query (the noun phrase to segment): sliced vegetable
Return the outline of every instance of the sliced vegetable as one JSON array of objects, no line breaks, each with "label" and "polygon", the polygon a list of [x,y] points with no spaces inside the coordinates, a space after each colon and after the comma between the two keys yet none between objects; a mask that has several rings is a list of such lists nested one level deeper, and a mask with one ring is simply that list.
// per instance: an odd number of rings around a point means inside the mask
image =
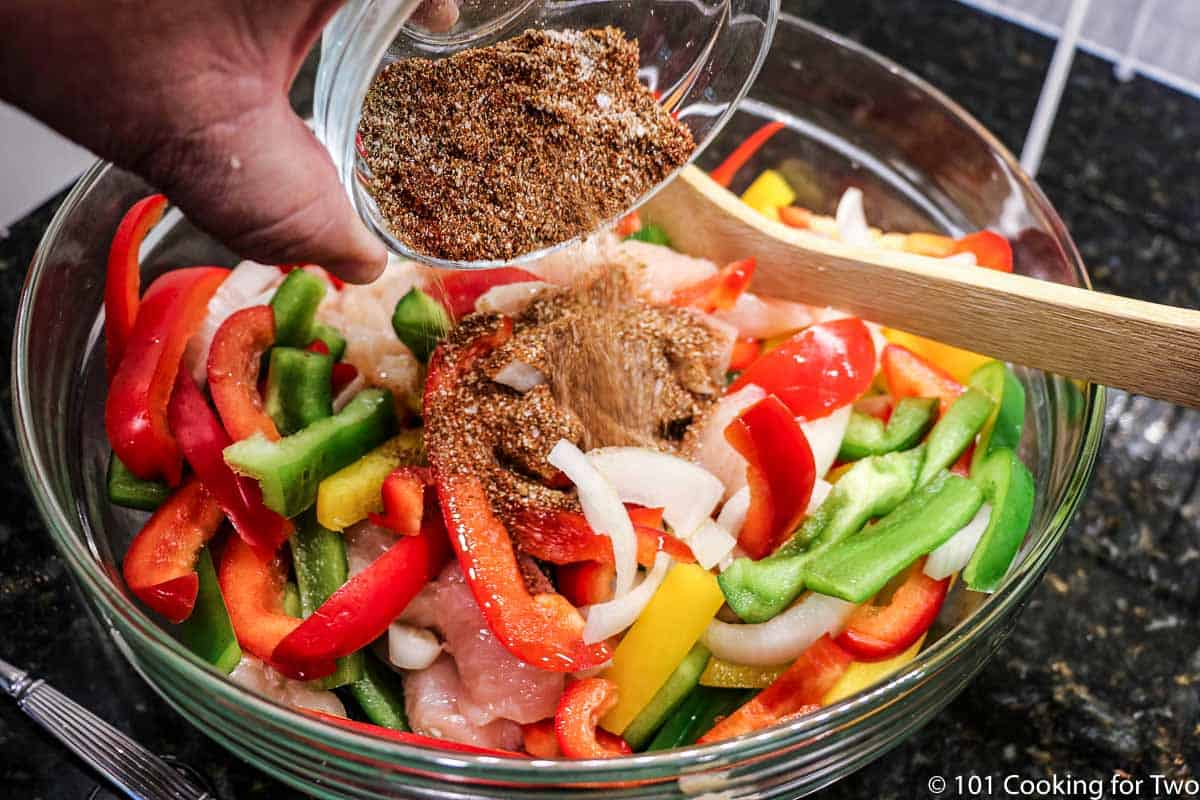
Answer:
[{"label": "sliced vegetable", "polygon": [[618,701],[618,690],[616,684],[602,678],[588,678],[570,684],[561,697],[554,721],[555,731],[561,753],[568,758],[589,759],[611,758],[631,754],[632,750],[623,739],[608,739],[601,741],[597,735],[597,723]]},{"label": "sliced vegetable", "polygon": [[[439,302],[419,288],[413,286],[397,303],[392,318],[392,326],[397,336],[413,353],[422,362],[428,361],[430,355],[449,330],[452,322],[446,308]],[[470,310],[474,310],[474,301]]]},{"label": "sliced vegetable", "polygon": [[977,265],[1002,272],[1013,272],[1013,253],[1011,245],[1006,238],[992,231],[984,230],[964,236],[957,240],[950,254],[971,252],[975,257]]},{"label": "sliced vegetable", "polygon": [[207,369],[207,380],[214,404],[231,439],[237,441],[259,433],[271,441],[280,438],[276,424],[264,409],[263,399],[258,390],[258,375],[262,356],[275,342],[274,313],[269,306],[259,305],[238,311],[229,316],[216,332],[210,345]]},{"label": "sliced vegetable", "polygon": [[815,474],[820,478],[828,473],[836,461],[854,409],[851,405],[845,405],[825,416],[800,422],[800,426],[810,446],[813,456]]},{"label": "sliced vegetable", "polygon": [[[620,697],[601,722],[604,729],[621,734],[644,710],[692,650],[724,600],[716,580],[709,572],[695,565],[677,564],[670,568],[663,583],[614,651],[612,664],[603,675],[618,687]],[[647,738],[652,730],[640,732]]]},{"label": "sliced vegetable", "polygon": [[777,121],[771,121],[762,126],[736,147],[734,151],[717,167],[709,173],[713,181],[726,188],[730,185],[737,172],[753,157],[770,138],[785,127],[784,123]]},{"label": "sliced vegetable", "polygon": [[[302,623],[300,619],[288,615],[284,610],[285,569],[281,560],[274,555],[249,546],[239,537],[230,537],[224,548],[218,569],[219,584],[224,597],[233,629],[242,648],[258,658],[269,662],[276,645]],[[314,668],[309,677],[316,678],[331,674],[336,667],[331,659],[319,669]]]},{"label": "sliced vegetable", "polygon": [[588,560],[559,565],[555,569],[556,585],[561,593],[569,602],[578,607],[588,606],[606,602],[612,599],[615,580],[615,568],[610,562]]},{"label": "sliced vegetable", "polygon": [[930,339],[891,328],[883,328],[883,335],[890,342],[904,347],[931,363],[937,365],[953,377],[958,383],[965,384],[975,369],[991,361],[989,357],[955,347]]},{"label": "sliced vegetable", "polygon": [[741,198],[744,203],[760,213],[772,219],[779,219],[779,209],[791,205],[796,199],[796,195],[782,175],[775,170],[769,169],[762,171],[743,193]]},{"label": "sliced vegetable", "polygon": [[700,736],[709,730],[719,721],[750,700],[755,692],[736,689],[711,688],[707,686],[697,686],[665,723],[648,746],[649,752],[687,746],[695,743]]},{"label": "sliced vegetable", "polygon": [[154,282],[143,300],[119,366],[111,381],[105,405],[105,429],[114,452],[135,476],[146,480],[163,477],[170,486],[178,485],[182,472],[182,455],[167,420],[167,407],[188,339],[201,322],[208,301],[229,271],[217,268],[197,267],[168,272]]},{"label": "sliced vegetable", "polygon": [[822,698],[821,705],[830,705],[875,685],[917,657],[925,638],[921,637],[904,652],[885,660],[870,662],[858,661],[852,662],[832,689]]},{"label": "sliced vegetable", "polygon": [[801,229],[808,228],[813,216],[812,212],[805,208],[792,205],[788,205],[777,209],[779,221],[790,227]]},{"label": "sliced vegetable", "polygon": [[622,738],[635,750],[641,750],[696,686],[709,660],[709,651],[701,644],[696,643],[654,695],[622,733]]},{"label": "sliced vegetable", "polygon": [[590,644],[603,642],[627,629],[636,622],[663,582],[672,563],[671,558],[664,553],[659,553],[652,568],[634,588],[624,595],[590,608],[583,632],[583,641]]},{"label": "sliced vegetable", "polygon": [[697,741],[702,744],[726,740],[780,723],[808,712],[819,706],[823,697],[838,681],[845,672],[852,660],[851,656],[826,636],[816,641],[772,684],[720,722]]},{"label": "sliced vegetable", "polygon": [[384,665],[371,652],[361,654],[362,667],[361,676],[350,685],[350,691],[369,720],[376,725],[396,731],[409,731],[405,706],[403,688],[400,676]]},{"label": "sliced vegetable", "polygon": [[588,452],[588,458],[615,488],[622,502],[650,508],[663,508],[663,518],[678,537],[687,538],[712,514],[725,492],[722,482],[703,468],[679,457],[642,447],[603,447]]},{"label": "sliced vegetable", "polygon": [[938,412],[939,401],[935,398],[903,398],[896,405],[886,423],[870,415],[857,411],[853,412],[838,455],[841,461],[854,461],[868,456],[879,455],[910,448],[917,444],[933,424]]},{"label": "sliced vegetable", "polygon": [[885,604],[867,603],[860,606],[849,618],[843,631],[836,639],[837,643],[859,660],[874,661],[890,658],[902,653],[927,632],[942,608],[951,579],[934,580],[924,573],[924,559],[913,565],[904,581]]},{"label": "sliced vegetable", "polygon": [[643,224],[637,211],[634,209],[618,220],[614,228],[614,232],[625,240],[642,228]]},{"label": "sliced vegetable", "polygon": [[326,293],[327,282],[303,269],[291,270],[273,296],[270,306],[274,313],[275,329],[275,343],[280,346],[303,349],[313,341],[316,311]]},{"label": "sliced vegetable", "polygon": [[230,438],[207,403],[191,376],[185,371],[180,370],[170,402],[169,421],[184,455],[199,479],[216,500],[241,538],[251,545],[271,553],[291,534],[292,526],[289,520],[266,507],[256,482],[235,475],[223,459],[223,450],[230,445]]},{"label": "sliced vegetable", "polygon": [[180,640],[188,649],[220,671],[227,674],[233,671],[241,659],[242,653],[233,630],[220,588],[209,547],[201,550],[196,562],[195,571],[198,578],[198,589],[193,609],[190,615],[174,629]]},{"label": "sliced vegetable", "polygon": [[961,571],[968,563],[987,527],[991,512],[991,506],[985,501],[970,522],[956,533],[948,540],[929,554],[924,563],[924,573],[935,581],[947,578]]},{"label": "sliced vegetable", "polygon": [[980,432],[978,442],[973,455],[972,469],[983,462],[992,452],[1007,448],[1015,452],[1019,450],[1025,415],[1025,388],[1005,363],[991,360],[970,375],[969,386],[985,393],[994,403],[992,413]]},{"label": "sliced vegetable", "polygon": [[[611,540],[597,533],[580,513],[547,509],[529,509],[518,514],[512,524],[511,531],[513,538],[523,552],[540,560],[559,565],[588,561],[615,566]],[[641,524],[634,524],[636,543],[636,562],[646,567],[652,566],[658,553],[665,552],[677,561],[689,562],[696,561],[688,545],[662,530]],[[630,511],[631,522],[637,511]]]},{"label": "sliced vegetable", "polygon": [[[308,618],[335,592],[347,581],[349,574],[345,545],[340,535],[321,527],[312,513],[303,516],[290,540],[293,568],[300,597],[302,618]],[[331,689],[357,681],[363,674],[363,658],[361,653],[352,653],[338,659],[336,671],[322,680],[322,688]]]},{"label": "sliced vegetable", "polygon": [[473,312],[477,299],[494,287],[514,283],[541,281],[538,276],[526,270],[514,267],[503,267],[494,269],[478,270],[463,270],[444,272],[439,275],[435,282],[426,287],[429,294],[443,305],[453,318],[457,320]]},{"label": "sliced vegetable", "polygon": [[344,356],[347,346],[347,340],[339,331],[331,326],[319,321],[314,321],[312,328],[313,339],[310,345],[319,342],[324,345],[326,354],[330,355],[335,362],[340,361]]},{"label": "sliced vegetable", "polygon": [[751,281],[756,265],[755,258],[747,258],[727,265],[719,270],[716,274],[697,283],[677,289],[672,293],[671,304],[678,306],[695,308],[706,313],[732,309]]},{"label": "sliced vegetable", "polygon": [[893,577],[918,558],[939,546],[970,521],[983,503],[983,493],[971,481],[943,471],[873,526],[813,557],[805,569],[804,580],[807,586],[815,591],[857,603],[865,602],[880,590]]},{"label": "sliced vegetable", "polygon": [[636,240],[656,245],[667,247],[672,247],[671,241],[665,230],[658,225],[650,224],[644,224],[637,230],[625,235],[623,238]]},{"label": "sliced vegetable", "polygon": [[381,488],[381,497],[384,511],[383,515],[371,513],[369,517],[374,524],[387,528],[400,535],[418,535],[424,511],[424,488],[432,484],[432,475],[427,467],[398,467],[385,478]]},{"label": "sliced vegetable", "polygon": [[192,479],[179,488],[150,518],[131,542],[123,562],[123,573],[127,586],[143,603],[172,622],[178,623],[188,618],[195,606],[200,579],[195,570],[196,561],[205,544],[216,532],[225,516],[214,498],[198,480]]},{"label": "sliced vegetable", "polygon": [[126,213],[119,224],[110,247],[104,295],[106,372],[110,382],[117,371],[128,341],[132,334],[139,309],[140,275],[139,250],[147,234],[161,220],[167,205],[167,198],[160,193],[139,200]]},{"label": "sliced vegetable", "polygon": [[435,635],[428,630],[396,621],[389,625],[387,633],[387,646],[388,660],[393,666],[403,669],[416,670],[425,669],[434,663],[444,648]]},{"label": "sliced vegetable", "polygon": [[951,466],[964,454],[991,415],[994,404],[987,395],[977,389],[969,389],[946,410],[930,432],[926,442],[926,455],[917,484],[922,485],[933,479],[938,472]]},{"label": "sliced vegetable", "polygon": [[170,495],[170,489],[162,481],[145,481],[132,474],[114,453],[110,458],[106,481],[109,501],[120,506],[148,511],[152,511],[159,507]]},{"label": "sliced vegetable", "polygon": [[999,587],[1023,541],[1032,519],[1035,491],[1035,483],[1032,475],[1012,450],[995,450],[978,468],[973,469],[971,478],[982,490],[992,508],[987,528],[963,572],[963,578],[974,591],[993,592]]},{"label": "sliced vegetable", "polygon": [[787,664],[765,667],[739,664],[715,657],[711,657],[699,681],[702,686],[736,689],[760,689],[770,685],[779,675],[787,669]]},{"label": "sliced vegetable", "polygon": [[876,363],[874,344],[868,327],[859,319],[841,319],[811,326],[762,356],[748,367],[729,388],[730,394],[751,383],[761,387],[768,393],[776,395],[791,411],[794,416],[807,420],[825,416],[835,409],[853,402],[869,388],[874,375]]},{"label": "sliced vegetable", "polygon": [[382,486],[388,475],[399,467],[417,465],[424,460],[422,429],[407,429],[319,483],[316,506],[318,520],[323,526],[332,530],[341,530],[368,517],[372,513],[383,513]]},{"label": "sliced vegetable", "polygon": [[316,501],[318,484],[325,478],[356,460],[391,435],[395,425],[394,408],[389,391],[378,389],[364,389],[338,414],[310,425],[297,433],[273,443],[258,435],[233,444],[224,450],[224,459],[237,473],[255,478],[261,487],[264,501],[268,507],[287,517],[297,516]]},{"label": "sliced vegetable", "polygon": [[936,258],[944,258],[954,254],[954,250],[956,243],[955,239],[942,235],[923,232],[909,233],[904,238],[904,251]]},{"label": "sliced vegetable", "polygon": [[870,519],[890,513],[913,491],[923,458],[923,447],[912,450],[864,459],[854,464],[839,480],[827,498],[806,520],[794,536],[774,555],[756,562],[746,558],[736,559],[718,578],[728,604],[745,622],[760,623],[773,618],[790,605],[803,590],[805,565],[813,558],[861,529]]},{"label": "sliced vegetable", "polygon": [[331,356],[294,348],[281,346],[272,348],[270,355],[265,410],[281,434],[291,435],[318,421],[333,416],[332,393],[332,378],[333,360]]},{"label": "sliced vegetable", "polygon": [[760,339],[748,337],[740,337],[735,343],[729,367],[730,371],[739,371],[743,370],[759,357],[762,351],[762,344]]},{"label": "sliced vegetable", "polygon": [[943,370],[904,347],[896,344],[889,344],[884,348],[881,358],[881,365],[889,391],[894,398],[915,397],[936,397],[940,399],[942,413],[946,412],[952,403],[967,389]]},{"label": "sliced vegetable", "polygon": [[804,516],[816,477],[812,451],[802,430],[789,409],[776,397],[768,396],[740,414],[725,431],[730,444],[747,460],[747,482],[750,488],[750,504],[746,519],[738,536],[738,542],[751,558],[761,558],[769,554],[799,523]]},{"label": "sliced vegetable", "polygon": [[821,594],[810,593],[786,611],[763,623],[751,624],[732,624],[713,619],[704,634],[703,641],[716,657],[739,664],[761,667],[772,667],[786,663],[796,658],[824,635],[837,635],[856,608],[853,603]]}]

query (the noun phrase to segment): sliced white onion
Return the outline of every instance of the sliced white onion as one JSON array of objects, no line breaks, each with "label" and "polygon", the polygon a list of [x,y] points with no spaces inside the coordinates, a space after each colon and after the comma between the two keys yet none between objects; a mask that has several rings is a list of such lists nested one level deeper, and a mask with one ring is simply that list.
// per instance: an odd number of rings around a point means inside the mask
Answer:
[{"label": "sliced white onion", "polygon": [[746,461],[725,438],[725,429],[742,412],[766,396],[766,392],[758,385],[751,384],[721,398],[699,422],[695,432],[695,444],[690,455],[695,462],[720,480],[724,487],[723,498],[728,499],[746,485]]},{"label": "sliced white onion", "polygon": [[586,520],[593,530],[611,539],[616,571],[614,595],[618,599],[631,591],[637,570],[637,540],[633,525],[619,492],[595,463],[572,443],[566,440],[559,440],[549,454],[547,461],[562,471],[575,485]]},{"label": "sliced white onion", "polygon": [[835,462],[848,426],[852,411],[852,405],[846,405],[821,418],[805,421],[800,423],[811,448],[817,476],[824,477]]},{"label": "sliced white onion", "polygon": [[725,502],[717,519],[717,524],[730,533],[735,537],[740,533],[748,513],[750,502],[750,490],[748,486],[744,486]]},{"label": "sliced white onion", "polygon": [[497,372],[494,377],[494,381],[520,392],[524,393],[545,382],[546,378],[543,373],[526,363],[517,359],[513,359]]},{"label": "sliced white onion", "polygon": [[929,555],[924,566],[924,574],[935,580],[941,580],[961,570],[969,561],[987,528],[991,511],[991,505],[984,503],[976,514],[966,525]]},{"label": "sliced white onion", "polygon": [[687,543],[700,566],[707,570],[715,566],[731,553],[737,542],[736,537],[727,529],[715,522],[708,520],[702,524],[692,536],[688,539]]},{"label": "sliced white onion", "polygon": [[236,311],[269,302],[275,288],[283,280],[283,274],[277,267],[265,265],[250,261],[243,261],[232,270],[213,295],[208,304],[205,318],[189,342],[184,357],[184,363],[196,382],[203,388],[207,378],[207,362],[212,339],[223,322]]},{"label": "sliced white onion", "polygon": [[712,315],[734,326],[741,336],[766,339],[788,334],[809,326],[813,323],[814,315],[811,307],[803,304],[771,297],[762,297],[749,292],[745,292],[739,296],[732,309],[716,312]]},{"label": "sliced white onion", "polygon": [[588,452],[588,459],[613,486],[622,502],[664,509],[664,519],[671,527],[676,536],[685,540],[709,518],[724,494],[725,488],[719,479],[695,463],[651,449],[635,447],[605,447]]},{"label": "sliced white onion", "polygon": [[815,481],[806,512],[806,514],[812,514],[827,498],[833,489],[833,485],[823,479],[819,478]]},{"label": "sliced white onion", "polygon": [[538,294],[545,289],[552,288],[552,284],[542,281],[527,281],[492,287],[476,300],[475,308],[477,312],[490,313],[498,313],[510,316],[520,314]]},{"label": "sliced white onion", "polygon": [[623,631],[633,624],[649,602],[665,578],[672,561],[665,553],[660,552],[656,557],[653,567],[638,585],[623,596],[587,608],[587,619],[583,634],[584,641],[589,644],[602,641]]},{"label": "sliced white onion", "polygon": [[846,190],[839,202],[836,212],[836,220],[838,231],[838,237],[843,243],[859,246],[870,246],[873,241],[865,217],[862,192],[858,188],[852,187]]},{"label": "sliced white onion", "polygon": [[355,377],[339,391],[338,395],[333,399],[332,406],[335,414],[339,412],[361,391],[366,387],[366,378],[360,370]]},{"label": "sliced white onion", "polygon": [[821,594],[809,593],[806,597],[781,614],[766,622],[758,624],[732,624],[713,619],[703,637],[703,641],[716,657],[735,663],[756,666],[774,666],[792,661],[824,634],[839,632],[855,608],[855,604]]},{"label": "sliced white onion", "polygon": [[426,629],[394,621],[388,628],[387,637],[387,648],[388,660],[393,666],[403,669],[418,670],[427,668],[436,660],[442,650],[442,645],[434,634]]}]

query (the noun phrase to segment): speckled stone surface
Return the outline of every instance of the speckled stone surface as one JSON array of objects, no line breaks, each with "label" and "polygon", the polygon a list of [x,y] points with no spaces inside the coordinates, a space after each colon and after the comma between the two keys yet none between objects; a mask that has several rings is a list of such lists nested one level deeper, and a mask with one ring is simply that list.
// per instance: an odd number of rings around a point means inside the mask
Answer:
[{"label": "speckled stone surface", "polygon": [[[822,793],[830,798],[922,798],[932,777],[957,775],[1106,778],[1118,770],[1136,776],[1200,776],[1200,414],[1115,392],[1108,411],[1109,431],[1091,490],[1061,550],[1005,647],[956,701],[926,728],[875,763]],[[1122,85],[1100,60],[1079,56],[1044,165],[1040,181],[1068,223],[1100,289],[1197,308],[1200,302],[1200,102],[1140,78]],[[288,792],[201,737],[160,701],[97,631],[43,529],[16,466],[0,474],[0,497],[8,510],[0,521],[0,655],[38,673],[157,751],[176,756],[205,775],[222,799],[287,796]],[[1053,45],[1046,39],[945,0],[799,0],[784,7],[874,48],[925,77],[975,114],[1015,151],[1019,149]],[[9,705],[0,702],[0,797],[84,799],[97,781]],[[0,243],[0,301],[4,460],[15,464],[7,378],[11,327],[24,270],[56,202],[18,223]],[[1149,783],[1138,796],[1153,796]]]}]

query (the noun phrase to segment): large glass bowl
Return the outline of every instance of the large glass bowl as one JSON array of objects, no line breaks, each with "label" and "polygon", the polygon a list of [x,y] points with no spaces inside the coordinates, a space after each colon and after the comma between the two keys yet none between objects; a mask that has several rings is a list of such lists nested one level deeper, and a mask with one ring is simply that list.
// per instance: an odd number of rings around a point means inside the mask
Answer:
[{"label": "large glass bowl", "polygon": [[[723,744],[604,762],[544,762],[461,756],[401,745],[324,725],[238,687],[194,658],[133,601],[120,582],[118,564],[140,516],[109,507],[104,498],[103,380],[100,311],[107,244],[124,209],[149,190],[138,178],[100,164],[85,176],[56,215],[34,260],[19,308],[14,357],[15,410],[25,468],[50,533],[129,662],[188,720],[238,755],[292,785],[323,797],[514,797],[547,796],[674,797],[712,792],[726,798],[797,797],[829,784],[900,742],[944,707],[999,648],[1060,542],[1087,482],[1102,433],[1103,389],[1021,369],[1029,400],[1024,456],[1037,476],[1037,506],[1027,543],[1001,590],[990,597],[959,591],[939,621],[935,641],[914,661],[884,683],[794,722]],[[766,68],[736,117],[705,155],[709,168],[766,117],[784,120],[790,129],[774,138],[741,181],[767,163],[783,169],[807,206],[827,211],[847,184],[863,187],[872,223],[901,230],[1001,228],[1015,241],[1017,271],[1080,286],[1088,284],[1080,259],[1057,214],[1000,144],[953,103],[899,67],[797,19],[783,18]],[[174,213],[160,226],[145,261],[146,278],[175,265],[233,262],[233,257]]]}]

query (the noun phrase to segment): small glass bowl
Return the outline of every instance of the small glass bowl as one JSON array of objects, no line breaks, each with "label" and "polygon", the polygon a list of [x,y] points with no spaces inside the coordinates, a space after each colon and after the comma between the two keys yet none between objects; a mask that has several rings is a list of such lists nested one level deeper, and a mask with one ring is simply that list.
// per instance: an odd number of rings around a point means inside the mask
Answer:
[{"label": "small glass bowl", "polygon": [[[51,537],[131,665],[185,718],[240,757],[299,790],[326,798],[676,798],[708,793],[731,799],[798,798],[832,783],[898,744],[950,702],[1002,644],[1028,595],[1041,579],[1084,492],[1103,432],[1104,389],[1018,369],[1029,395],[1023,457],[1037,478],[1037,504],[1025,547],[1000,590],[992,595],[953,593],[922,654],[890,677],[845,700],[783,725],[723,743],[605,761],[539,761],[467,756],[395,743],[323,724],[231,683],[182,647],[126,590],[120,578],[119,560],[144,516],[108,505],[103,484],[108,452],[103,430],[102,292],[107,249],[118,221],[128,206],[151,190],[139,179],[101,163],[83,178],[55,216],[36,255],[20,301],[13,355],[14,412],[23,465]],[[1014,241],[1016,271],[1073,285],[1088,285],[1084,269],[1060,218],[1007,151],[976,122],[937,91],[892,63],[800,20],[784,16],[766,67],[732,122],[700,161],[710,168],[767,118],[787,124],[737,178],[739,191],[765,165],[783,170],[803,206],[828,212],[849,184],[863,188],[871,223],[886,229],[957,232],[999,227]],[[143,281],[181,264],[235,263],[231,255],[172,210],[146,245]]]},{"label": "small glass bowl", "polygon": [[[434,33],[404,22],[415,3],[390,0],[354,0],[342,8],[327,27],[322,43],[314,99],[315,132],[329,151],[358,215],[388,248],[399,255],[443,268],[485,268],[523,263],[567,245],[570,240],[508,260],[468,262],[440,259],[416,252],[392,234],[371,193],[369,169],[358,147],[357,132],[363,101],[371,83],[385,66],[404,57],[441,58],[467,48],[494,44],[532,28],[559,30],[613,26],[639,42],[642,81],[659,95],[661,104],[691,130],[696,146],[692,159],[698,156],[731,116],[764,62],[775,26],[780,0],[514,0],[510,2],[464,2],[462,23],[442,34]],[[637,206],[653,195],[657,186],[639,199]]]}]

